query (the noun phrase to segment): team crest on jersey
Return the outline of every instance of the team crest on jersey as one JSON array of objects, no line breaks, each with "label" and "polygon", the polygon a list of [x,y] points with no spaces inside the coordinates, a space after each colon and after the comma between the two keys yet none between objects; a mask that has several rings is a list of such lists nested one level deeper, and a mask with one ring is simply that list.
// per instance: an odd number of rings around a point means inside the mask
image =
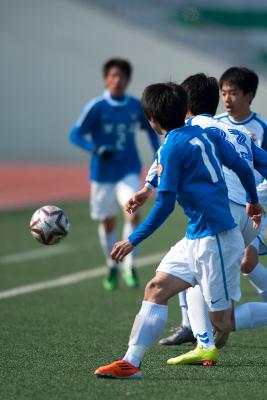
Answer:
[{"label": "team crest on jersey", "polygon": [[157,169],[158,178],[159,177],[163,176],[162,175],[163,169],[163,165],[162,164],[158,164]]}]

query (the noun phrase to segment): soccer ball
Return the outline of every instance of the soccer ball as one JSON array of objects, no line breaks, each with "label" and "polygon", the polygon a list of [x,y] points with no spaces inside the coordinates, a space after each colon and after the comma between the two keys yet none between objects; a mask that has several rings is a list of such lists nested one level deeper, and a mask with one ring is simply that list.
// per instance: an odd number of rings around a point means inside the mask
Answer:
[{"label": "soccer ball", "polygon": [[52,205],[48,205],[42,207],[35,212],[32,217],[30,223],[30,229],[32,236],[36,239],[41,243],[45,245],[52,245],[56,244],[62,240],[68,233],[70,224],[68,218],[62,209]]}]

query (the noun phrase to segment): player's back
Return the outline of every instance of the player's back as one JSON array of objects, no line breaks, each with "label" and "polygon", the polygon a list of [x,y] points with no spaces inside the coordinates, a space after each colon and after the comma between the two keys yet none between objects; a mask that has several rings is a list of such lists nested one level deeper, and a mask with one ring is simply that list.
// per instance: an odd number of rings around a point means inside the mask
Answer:
[{"label": "player's back", "polygon": [[[221,165],[222,161],[222,151],[224,159],[228,157],[226,154],[229,150],[229,144],[219,136],[207,132],[198,126],[187,126],[171,131],[167,136],[165,142],[161,148],[158,155],[158,159],[160,175],[158,188],[162,191],[167,190],[176,190],[178,203],[183,207],[185,212],[190,217],[187,233],[187,237],[191,239],[212,235],[231,229],[235,226],[229,207],[227,188],[224,179]],[[227,161],[229,166],[238,158],[238,154],[230,151]]]},{"label": "player's back", "polygon": [[[239,131],[237,127],[233,127],[226,124],[216,119],[211,116],[205,115],[199,115],[193,118],[188,122],[192,125],[197,125],[209,132],[216,135],[217,134],[221,135],[224,139],[231,143],[240,156],[247,161],[252,170],[254,170],[253,163],[253,154],[251,148],[251,140],[247,133]],[[239,204],[244,205],[246,204],[246,193],[238,177],[235,172],[223,165],[223,170],[228,191],[228,195],[229,199]]]}]

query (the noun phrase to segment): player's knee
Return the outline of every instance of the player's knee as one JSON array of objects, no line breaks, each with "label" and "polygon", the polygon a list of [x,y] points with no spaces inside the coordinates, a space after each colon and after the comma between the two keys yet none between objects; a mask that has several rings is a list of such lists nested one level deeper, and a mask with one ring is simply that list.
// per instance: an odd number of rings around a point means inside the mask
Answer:
[{"label": "player's knee", "polygon": [[164,285],[161,281],[156,278],[153,278],[146,286],[145,291],[144,300],[149,301],[160,304],[165,304],[168,299],[167,293],[165,289]]},{"label": "player's knee", "polygon": [[230,317],[220,316],[213,316],[215,315],[211,316],[211,320],[212,324],[217,331],[222,332],[231,332],[233,329],[233,323],[231,318]]},{"label": "player's knee", "polygon": [[255,265],[250,262],[249,258],[245,257],[244,257],[241,264],[241,272],[244,274],[248,274],[253,271],[253,270],[255,267]]},{"label": "player's knee", "polygon": [[243,274],[247,274],[251,273],[257,264],[258,262],[258,257],[257,250],[254,251],[254,249],[252,250],[247,249],[245,252],[244,256],[241,263],[241,270]]},{"label": "player's knee", "polygon": [[101,222],[102,225],[106,233],[108,233],[112,232],[115,228],[115,218],[113,217],[109,218],[108,218]]}]

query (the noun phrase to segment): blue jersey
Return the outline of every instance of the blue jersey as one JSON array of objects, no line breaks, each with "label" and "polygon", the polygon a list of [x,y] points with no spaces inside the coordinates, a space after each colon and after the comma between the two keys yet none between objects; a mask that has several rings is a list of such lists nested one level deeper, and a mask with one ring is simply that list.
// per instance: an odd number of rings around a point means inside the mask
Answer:
[{"label": "blue jersey", "polygon": [[[137,130],[142,128],[146,130],[154,150],[157,151],[159,144],[157,136],[150,126],[150,125],[142,111],[140,101],[130,96],[126,96],[121,99],[115,99],[109,93],[105,91],[104,95],[94,100],[87,104],[75,124],[70,135],[70,140],[84,149],[93,152],[90,169],[90,178],[95,181],[100,182],[117,182],[127,175],[132,173],[139,174],[141,170],[141,164],[136,145],[135,136]],[[109,158],[105,158],[95,150],[102,146],[112,150],[112,154]],[[91,139],[87,138],[90,133]]]},{"label": "blue jersey", "polygon": [[239,157],[231,145],[219,136],[206,132],[198,126],[187,126],[171,131],[167,136],[166,141],[160,149],[157,155],[158,161],[158,192],[168,191],[175,192],[179,203],[183,207],[185,214],[189,217],[189,221],[186,236],[190,239],[214,235],[223,231],[231,229],[236,226],[230,211],[228,197],[227,188],[223,177],[222,166],[222,161],[229,169]]}]

